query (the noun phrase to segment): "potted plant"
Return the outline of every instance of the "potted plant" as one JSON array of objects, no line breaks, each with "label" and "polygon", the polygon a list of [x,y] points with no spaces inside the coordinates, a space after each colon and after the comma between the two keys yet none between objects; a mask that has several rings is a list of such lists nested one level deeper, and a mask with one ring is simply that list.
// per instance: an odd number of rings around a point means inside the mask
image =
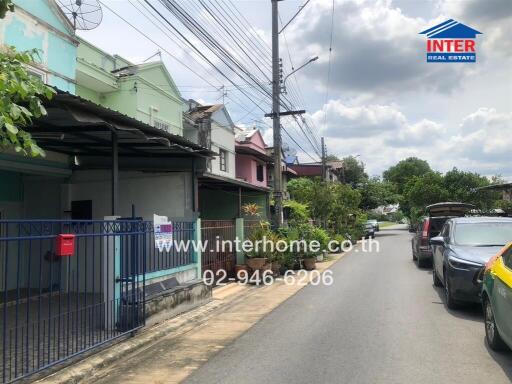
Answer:
[{"label": "potted plant", "polygon": [[316,260],[317,260],[315,256],[307,255],[302,259],[304,267],[308,271],[316,269]]},{"label": "potted plant", "polygon": [[249,252],[246,253],[247,262],[247,266],[253,271],[260,270],[264,267],[267,262],[268,255],[268,251],[262,249],[262,246],[256,247],[257,242],[261,241],[271,233],[270,228],[270,223],[264,221],[260,221],[259,225],[250,233],[249,239],[253,245],[253,249]]}]

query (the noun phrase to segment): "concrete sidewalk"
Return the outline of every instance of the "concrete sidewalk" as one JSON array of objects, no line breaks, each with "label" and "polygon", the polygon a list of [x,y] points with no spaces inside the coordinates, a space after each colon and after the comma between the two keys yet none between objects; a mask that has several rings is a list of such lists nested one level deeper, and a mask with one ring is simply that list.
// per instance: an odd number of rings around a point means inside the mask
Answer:
[{"label": "concrete sidewalk", "polygon": [[[156,383],[179,383],[208,360],[212,356],[241,335],[283,302],[308,284],[300,284],[296,276],[292,284],[287,284],[281,279],[269,286],[241,285],[234,283],[214,289],[213,299],[210,303],[144,331],[134,337],[96,354],[39,381],[36,383],[141,383],[145,384]],[[328,261],[317,263],[317,270],[322,273],[341,258],[343,254],[330,256]],[[305,283],[311,279],[311,272],[309,272]]]}]

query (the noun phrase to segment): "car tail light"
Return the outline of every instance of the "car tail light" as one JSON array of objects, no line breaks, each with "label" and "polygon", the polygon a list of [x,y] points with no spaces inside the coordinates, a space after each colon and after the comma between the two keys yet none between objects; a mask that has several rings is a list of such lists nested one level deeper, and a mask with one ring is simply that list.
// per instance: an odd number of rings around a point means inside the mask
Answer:
[{"label": "car tail light", "polygon": [[425,246],[428,245],[429,233],[430,228],[431,224],[430,219],[425,219],[425,221],[423,223],[421,238],[421,245]]}]

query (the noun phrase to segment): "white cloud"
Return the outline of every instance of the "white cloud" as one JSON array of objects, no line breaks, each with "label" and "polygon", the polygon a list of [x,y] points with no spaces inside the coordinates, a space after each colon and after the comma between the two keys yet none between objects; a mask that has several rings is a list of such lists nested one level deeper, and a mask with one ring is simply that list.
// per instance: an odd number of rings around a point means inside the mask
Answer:
[{"label": "white cloud", "polygon": [[[512,113],[501,113],[492,108],[481,108],[463,118],[458,126],[449,129],[441,123],[426,119],[411,123],[402,111],[395,106],[377,105],[347,106],[338,101],[330,101],[327,107],[329,115],[327,127],[323,127],[322,131],[327,140],[329,151],[339,156],[360,154],[363,161],[367,164],[370,174],[378,174],[405,157],[414,156],[428,160],[434,169],[445,171],[455,167],[488,175],[500,174],[506,177],[512,177],[512,168],[510,164],[510,148],[512,148]],[[323,120],[323,111],[317,111],[312,116],[319,126]]]},{"label": "white cloud", "polygon": [[[338,100],[332,100],[327,103],[324,110],[317,111],[311,117],[317,126],[323,126],[322,129],[323,134],[328,137],[367,137],[387,131],[393,131],[405,124],[405,116],[399,111],[392,106],[384,105],[374,105],[352,106],[346,105]],[[327,115],[327,119],[326,126],[323,127],[324,117],[324,111]]]}]

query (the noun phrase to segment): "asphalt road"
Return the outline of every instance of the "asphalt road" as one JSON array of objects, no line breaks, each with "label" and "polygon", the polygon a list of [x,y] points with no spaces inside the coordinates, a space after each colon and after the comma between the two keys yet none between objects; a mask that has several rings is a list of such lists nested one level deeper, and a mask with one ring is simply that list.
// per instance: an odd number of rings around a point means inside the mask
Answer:
[{"label": "asphalt road", "polygon": [[448,311],[443,302],[442,291],[433,287],[431,273],[428,269],[420,270],[412,261],[410,247],[410,234],[405,230],[382,230],[377,235],[380,245],[380,252],[352,252],[333,266],[334,285],[307,286],[272,312],[229,346],[221,351],[188,378],[187,383],[245,383],[359,383],[363,384],[386,383],[465,383],[489,383],[496,384],[512,382],[512,353],[501,355],[488,351],[484,341],[484,329],[481,310],[476,306],[456,311]]}]

